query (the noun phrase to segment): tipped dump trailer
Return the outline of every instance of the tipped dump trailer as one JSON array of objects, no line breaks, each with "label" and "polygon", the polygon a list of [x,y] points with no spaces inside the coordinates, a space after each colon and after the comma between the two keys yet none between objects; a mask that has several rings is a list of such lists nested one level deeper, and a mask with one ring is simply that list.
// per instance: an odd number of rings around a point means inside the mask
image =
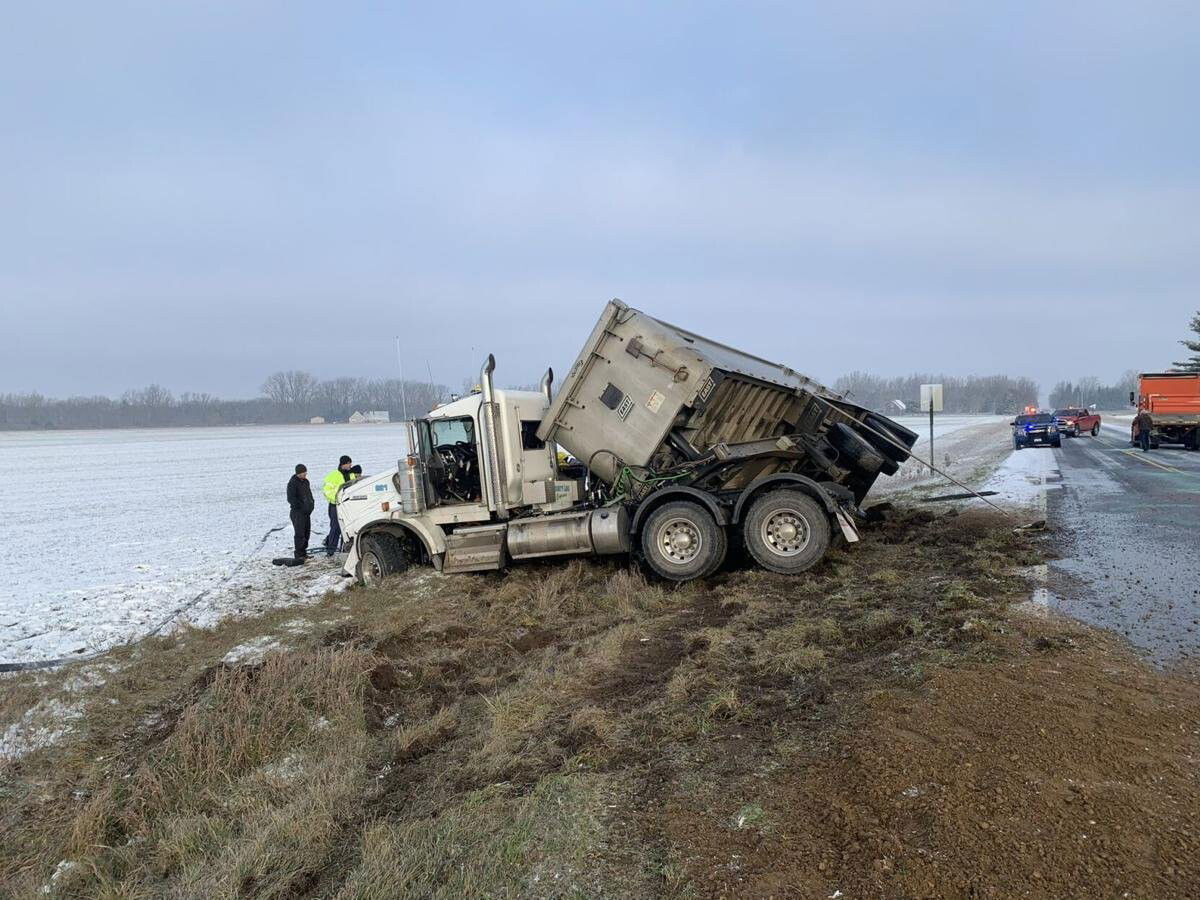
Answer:
[{"label": "tipped dump trailer", "polygon": [[494,357],[489,356],[480,373],[480,392],[440,407],[408,424],[410,453],[394,471],[347,484],[338,499],[339,523],[351,544],[346,570],[367,583],[424,560],[444,572],[496,570],[515,560],[552,556],[633,553],[664,579],[682,581],[709,575],[723,564],[731,539],[739,540],[757,563],[772,571],[796,574],[815,566],[835,539],[857,542],[863,500],[878,477],[894,474],[918,436],[887,417],[868,411],[796,371],[687,331],[614,300],[606,305],[555,397],[552,370],[546,373],[539,392],[505,391],[493,387]]},{"label": "tipped dump trailer", "polygon": [[[1151,440],[1153,447],[1162,443],[1179,444],[1190,450],[1200,450],[1200,373],[1188,372],[1140,373],[1136,392],[1130,392],[1130,403],[1139,410],[1150,413],[1153,422]],[[1131,428],[1131,444],[1136,445],[1137,439]]]}]

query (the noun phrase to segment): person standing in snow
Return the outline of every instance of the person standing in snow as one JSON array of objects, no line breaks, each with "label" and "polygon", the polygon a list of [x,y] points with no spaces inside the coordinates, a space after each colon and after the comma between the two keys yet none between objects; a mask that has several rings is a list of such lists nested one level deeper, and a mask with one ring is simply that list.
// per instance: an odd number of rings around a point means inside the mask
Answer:
[{"label": "person standing in snow", "polygon": [[1135,418],[1133,424],[1135,431],[1135,435],[1140,445],[1143,452],[1148,452],[1150,448],[1151,436],[1153,425],[1152,417],[1148,411],[1142,409]]},{"label": "person standing in snow", "polygon": [[356,480],[362,476],[362,469],[361,465],[353,465],[350,471],[350,480]]},{"label": "person standing in snow", "polygon": [[337,500],[338,492],[342,485],[351,480],[351,473],[352,461],[350,456],[343,454],[340,458],[338,468],[332,471],[325,477],[323,485],[323,492],[328,502],[329,529],[324,542],[327,555],[332,557],[337,551],[341,542],[341,532],[337,517]]},{"label": "person standing in snow", "polygon": [[311,528],[311,515],[314,510],[314,501],[307,475],[307,470],[305,464],[297,464],[294,473],[287,485],[287,498],[290,509],[290,518],[294,531],[294,557],[302,562],[307,559],[307,551]]}]

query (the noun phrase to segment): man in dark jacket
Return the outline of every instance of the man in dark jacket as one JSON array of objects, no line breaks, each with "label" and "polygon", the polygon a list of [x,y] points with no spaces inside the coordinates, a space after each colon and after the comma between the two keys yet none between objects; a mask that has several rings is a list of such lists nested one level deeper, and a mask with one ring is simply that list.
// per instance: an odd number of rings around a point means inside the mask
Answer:
[{"label": "man in dark jacket", "polygon": [[306,560],[311,526],[310,518],[314,508],[314,501],[308,480],[306,465],[297,464],[293,475],[287,484],[287,497],[290,509],[290,519],[294,529],[294,555],[297,560]]},{"label": "man in dark jacket", "polygon": [[1152,417],[1148,411],[1142,409],[1135,418],[1133,423],[1136,436],[1143,452],[1149,452],[1151,444],[1151,438],[1153,423]]}]

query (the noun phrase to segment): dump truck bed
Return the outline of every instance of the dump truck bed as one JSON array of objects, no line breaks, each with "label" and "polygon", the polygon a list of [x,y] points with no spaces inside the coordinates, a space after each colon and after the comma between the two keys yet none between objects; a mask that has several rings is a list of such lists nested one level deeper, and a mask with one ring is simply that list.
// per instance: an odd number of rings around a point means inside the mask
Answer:
[{"label": "dump truck bed", "polygon": [[[742,351],[655,318],[615,300],[607,304],[541,423],[538,438],[558,443],[582,461],[598,477],[611,484],[625,465],[659,470],[710,452],[720,445],[743,445],[791,434],[813,446],[836,421],[860,429],[869,412],[791,368]],[[874,480],[817,458],[823,479],[846,482],[856,478],[855,492],[862,495]],[[766,460],[757,467],[743,467],[736,477],[743,481],[783,464]],[[896,424],[894,432],[908,447],[917,437]]]},{"label": "dump truck bed", "polygon": [[1184,417],[1191,419],[1200,416],[1200,373],[1147,373],[1139,375],[1139,392],[1144,399],[1145,408],[1157,419]]}]

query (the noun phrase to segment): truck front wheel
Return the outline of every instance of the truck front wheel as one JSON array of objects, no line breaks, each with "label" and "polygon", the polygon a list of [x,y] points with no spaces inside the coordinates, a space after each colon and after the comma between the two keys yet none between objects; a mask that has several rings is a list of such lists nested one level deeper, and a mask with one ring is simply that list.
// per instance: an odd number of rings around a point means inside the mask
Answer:
[{"label": "truck front wheel", "polygon": [[799,574],[816,565],[825,555],[831,540],[830,522],[825,510],[811,497],[794,490],[777,490],[763,495],[754,501],[743,523],[743,538],[748,551],[763,568],[782,574]]},{"label": "truck front wheel", "polygon": [[403,573],[409,564],[403,545],[394,536],[386,533],[368,534],[361,539],[358,568],[359,574],[359,582],[367,586],[378,585],[384,578]]},{"label": "truck front wheel", "polygon": [[641,544],[645,561],[655,573],[664,578],[681,582],[703,577],[717,570],[724,560],[727,552],[727,538],[724,528],[718,525],[709,511],[698,504],[682,501],[668,502],[650,514],[642,530]]}]

